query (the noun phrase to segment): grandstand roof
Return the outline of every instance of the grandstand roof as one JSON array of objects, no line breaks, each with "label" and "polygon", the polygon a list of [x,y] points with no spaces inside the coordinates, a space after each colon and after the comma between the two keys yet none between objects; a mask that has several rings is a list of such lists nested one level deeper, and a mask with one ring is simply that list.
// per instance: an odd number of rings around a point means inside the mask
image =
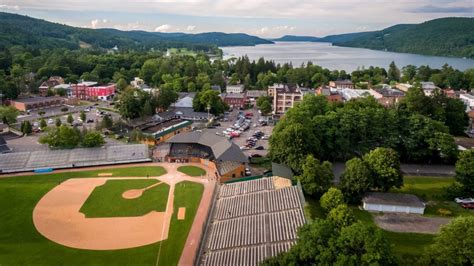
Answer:
[{"label": "grandstand roof", "polygon": [[166,141],[172,143],[195,143],[210,147],[213,153],[215,158],[220,161],[229,161],[244,162],[248,162],[248,158],[244,155],[238,146],[226,138],[207,132],[187,132],[179,134]]}]

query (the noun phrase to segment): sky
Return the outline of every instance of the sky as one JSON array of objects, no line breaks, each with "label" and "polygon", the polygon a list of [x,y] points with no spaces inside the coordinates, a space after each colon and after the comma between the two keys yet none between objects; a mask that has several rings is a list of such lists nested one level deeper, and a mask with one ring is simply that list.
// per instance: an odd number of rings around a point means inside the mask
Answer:
[{"label": "sky", "polygon": [[241,32],[266,38],[278,37],[288,35],[324,36],[334,34],[375,30],[402,23],[419,23],[440,17],[474,17],[474,0],[308,0],[221,0],[217,1],[205,0],[52,0],[0,0],[0,11],[21,14],[74,26],[92,28],[114,28],[122,30],[141,30],[161,32],[178,32],[195,33],[216,31],[231,33]]}]

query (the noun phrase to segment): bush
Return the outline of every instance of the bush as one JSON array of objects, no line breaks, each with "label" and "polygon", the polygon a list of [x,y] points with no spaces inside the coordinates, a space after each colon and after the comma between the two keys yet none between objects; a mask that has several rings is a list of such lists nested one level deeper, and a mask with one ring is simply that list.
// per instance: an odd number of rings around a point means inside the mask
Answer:
[{"label": "bush", "polygon": [[439,208],[437,211],[437,213],[441,216],[452,216],[452,212],[450,210],[442,208]]},{"label": "bush", "polygon": [[330,212],[333,209],[342,204],[344,204],[344,197],[342,193],[339,189],[335,188],[330,188],[328,191],[321,196],[320,201],[321,206],[326,212]]}]

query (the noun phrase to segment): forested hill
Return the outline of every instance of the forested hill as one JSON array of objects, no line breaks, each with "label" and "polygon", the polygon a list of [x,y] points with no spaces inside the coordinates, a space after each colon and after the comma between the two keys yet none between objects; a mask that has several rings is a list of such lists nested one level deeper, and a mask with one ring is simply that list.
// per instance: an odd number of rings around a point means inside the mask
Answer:
[{"label": "forested hill", "polygon": [[321,38],[317,37],[309,36],[301,36],[289,35],[285,35],[283,36],[275,39],[271,39],[272,41],[287,42],[317,42],[321,41]]},{"label": "forested hill", "polygon": [[369,32],[356,37],[350,40],[335,42],[332,43],[339,46],[358,47],[381,50],[430,55],[474,58],[474,18],[444,18],[428,21],[420,24],[398,25],[393,26],[380,31]]},{"label": "forested hill", "polygon": [[14,45],[41,49],[44,48],[58,48],[77,49],[81,47],[110,48],[117,46],[124,49],[148,49],[152,48],[159,49],[174,47],[179,48],[184,47],[196,50],[211,50],[218,46],[222,46],[239,45],[244,46],[268,43],[273,42],[245,34],[230,34],[214,32],[212,33],[190,34],[178,33],[159,33],[140,31],[123,31],[111,29],[98,29],[98,30],[74,27],[50,22],[43,20],[15,14],[0,12],[0,48],[10,47]]}]

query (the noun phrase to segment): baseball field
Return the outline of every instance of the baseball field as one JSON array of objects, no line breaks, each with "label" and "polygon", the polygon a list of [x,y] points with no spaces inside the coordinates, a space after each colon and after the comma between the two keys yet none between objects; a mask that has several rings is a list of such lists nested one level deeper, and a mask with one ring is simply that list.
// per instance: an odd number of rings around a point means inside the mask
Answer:
[{"label": "baseball field", "polygon": [[[145,166],[29,175],[23,176],[0,177],[0,265],[62,265],[66,264],[125,265],[174,265],[178,264],[190,231],[193,225],[203,194],[207,193],[208,181],[203,178],[195,178],[177,170],[175,166]],[[206,170],[191,168],[200,173]]]}]

